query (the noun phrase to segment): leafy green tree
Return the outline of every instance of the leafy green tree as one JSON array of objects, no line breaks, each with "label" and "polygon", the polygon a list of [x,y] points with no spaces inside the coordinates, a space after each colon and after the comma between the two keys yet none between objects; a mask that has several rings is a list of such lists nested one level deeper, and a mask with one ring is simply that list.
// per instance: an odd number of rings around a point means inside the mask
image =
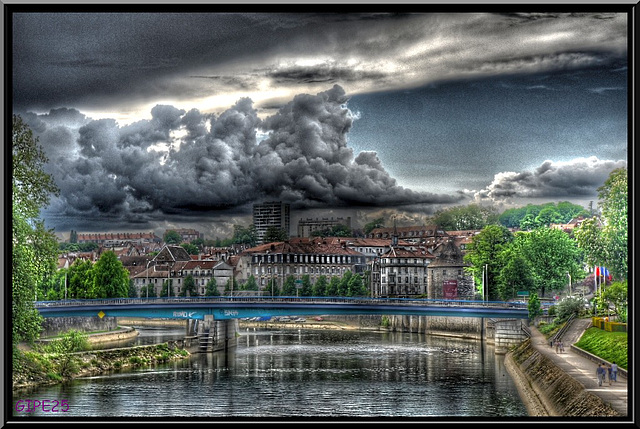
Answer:
[{"label": "leafy green tree", "polygon": [[478,230],[483,228],[488,225],[497,223],[498,217],[496,210],[494,208],[481,206],[477,204],[470,204],[465,206],[457,206],[437,211],[433,219],[433,222],[446,230]]},{"label": "leafy green tree", "polygon": [[197,290],[196,286],[195,281],[192,275],[188,275],[184,280],[183,282],[183,286],[181,291],[180,296],[186,297],[187,296],[196,296],[197,294]]},{"label": "leafy green tree", "polygon": [[182,238],[180,234],[177,231],[173,230],[169,230],[167,231],[166,231],[163,237],[163,241],[167,244],[172,244],[177,245],[181,243],[182,242]]},{"label": "leafy green tree", "polygon": [[141,287],[140,293],[140,297],[143,298],[148,298],[146,297],[152,298],[156,298],[157,296],[153,283],[147,283]]},{"label": "leafy green tree", "polygon": [[232,295],[234,291],[238,291],[239,290],[239,286],[235,277],[230,277],[226,282],[224,290],[227,295]]},{"label": "leafy green tree", "polygon": [[290,239],[287,233],[284,229],[274,226],[269,226],[267,229],[263,238],[264,243],[276,242],[280,242]]},{"label": "leafy green tree", "polygon": [[326,292],[328,284],[328,282],[326,276],[322,275],[317,279],[313,287],[312,294],[314,296],[326,296]]},{"label": "leafy green tree", "polygon": [[305,274],[302,278],[302,287],[299,292],[300,297],[301,296],[311,296],[312,294],[312,286],[309,274]]},{"label": "leafy green tree", "polygon": [[285,280],[285,282],[283,286],[282,293],[283,296],[296,296],[296,292],[295,279],[292,275],[289,275]]},{"label": "leafy green tree", "polygon": [[604,225],[602,229],[602,238],[604,242],[604,256],[603,265],[609,269],[613,277],[620,280],[626,279],[628,272],[628,197],[627,168],[613,170],[603,186],[598,189],[599,202],[602,212],[602,216]]},{"label": "leafy green tree", "polygon": [[348,296],[349,291],[349,287],[348,286],[353,274],[350,270],[347,270],[339,281],[337,294],[340,296],[345,297],[343,296]]},{"label": "leafy green tree", "polygon": [[73,264],[69,267],[68,278],[68,287],[67,296],[71,299],[82,299],[93,298],[93,264],[91,261],[87,260],[76,259]]},{"label": "leafy green tree", "polygon": [[537,216],[531,213],[529,213],[524,216],[520,222],[519,227],[521,230],[526,231],[530,231],[539,227],[540,226],[537,219]]},{"label": "leafy green tree", "polygon": [[70,232],[70,236],[69,243],[77,243],[77,231],[71,230]]},{"label": "leafy green tree", "polygon": [[373,230],[379,228],[384,228],[384,218],[380,217],[375,219],[370,222],[366,223],[363,229],[364,234],[367,235]]},{"label": "leafy green tree", "polygon": [[530,298],[528,304],[528,310],[529,320],[533,320],[537,317],[543,313],[540,300],[537,294],[535,292],[530,295]]},{"label": "leafy green tree", "polygon": [[529,262],[522,254],[516,243],[515,239],[499,253],[497,257],[501,268],[496,280],[500,297],[503,301],[516,296],[516,291],[535,291],[535,283],[533,279]]},{"label": "leafy green tree", "polygon": [[348,283],[348,289],[347,296],[352,297],[360,297],[369,295],[368,291],[365,286],[361,274],[353,274]]},{"label": "leafy green tree", "polygon": [[[163,281],[161,290],[159,296],[161,298],[166,297],[170,297],[174,296],[173,290],[170,290],[169,287],[170,282],[168,279]],[[173,288],[174,287],[170,288],[173,289]]]},{"label": "leafy green tree", "polygon": [[193,244],[189,243],[183,243],[179,245],[184,248],[187,252],[188,254],[193,255],[197,255],[199,254],[199,250],[197,246]]},{"label": "leafy green tree", "polygon": [[44,166],[48,161],[36,138],[20,116],[13,115],[12,122],[12,250],[11,263],[12,267],[11,290],[12,305],[11,310],[12,343],[15,357],[19,355],[17,344],[22,341],[32,342],[40,336],[42,318],[32,304],[36,294],[36,287],[42,287],[45,277],[54,272],[57,260],[57,250],[52,255],[48,249],[57,248],[57,241],[51,231],[46,231],[43,222],[39,219],[40,209],[47,206],[51,195],[58,195],[59,191],[52,177],[44,171]]},{"label": "leafy green tree", "polygon": [[546,206],[539,212],[535,219],[536,226],[548,226],[553,223],[562,223],[563,219],[561,215],[554,206]]},{"label": "leafy green tree", "polygon": [[603,265],[603,261],[606,259],[605,246],[605,241],[600,228],[598,219],[596,217],[592,217],[583,221],[579,226],[574,229],[574,235],[579,247],[583,250],[586,264],[591,267]]},{"label": "leafy green tree", "polygon": [[274,279],[270,279],[267,284],[263,290],[267,296],[279,296],[280,294],[280,290],[277,281]]},{"label": "leafy green tree", "polygon": [[113,251],[104,251],[99,259],[95,264],[92,270],[93,286],[93,292],[92,294],[94,298],[103,298],[128,297],[129,274]]},{"label": "leafy green tree", "polygon": [[523,255],[529,263],[536,290],[540,292],[541,296],[545,296],[546,290],[563,290],[568,288],[568,278],[567,273],[571,274],[572,278],[576,281],[580,280],[584,273],[582,269],[582,253],[573,239],[563,231],[542,227],[528,233],[521,233],[516,235],[516,239]]},{"label": "leafy green tree", "polygon": [[340,284],[341,280],[339,277],[332,276],[327,287],[326,294],[328,296],[340,296],[339,291]]},{"label": "leafy green tree", "polygon": [[248,227],[244,227],[240,225],[234,225],[234,232],[232,240],[234,244],[240,244],[245,245],[249,247],[254,247],[257,243],[257,233],[254,225],[253,224]]},{"label": "leafy green tree", "polygon": [[128,297],[131,298],[136,298],[138,297],[138,293],[133,279],[129,279]]},{"label": "leafy green tree", "polygon": [[572,315],[579,316],[584,310],[584,299],[580,297],[564,297],[556,306],[556,318],[560,321],[565,321]]},{"label": "leafy green tree", "polygon": [[206,284],[205,289],[205,295],[208,296],[219,296],[220,294],[217,285],[217,281],[216,279],[212,277]]},{"label": "leafy green tree", "polygon": [[567,223],[573,219],[580,216],[587,217],[591,216],[590,212],[582,206],[571,203],[567,201],[557,203],[557,211],[560,215],[561,218],[560,223]]},{"label": "leafy green tree", "polygon": [[619,281],[614,282],[604,290],[603,297],[608,303],[614,306],[616,314],[617,314],[619,319],[624,319],[621,321],[626,322],[626,318],[628,303],[628,297],[627,280]]},{"label": "leafy green tree", "polygon": [[489,300],[496,300],[499,296],[499,288],[495,284],[495,280],[498,276],[502,267],[500,266],[498,255],[513,239],[513,235],[506,227],[498,225],[490,225],[483,228],[481,232],[474,236],[471,242],[467,248],[467,252],[463,258],[465,262],[472,264],[464,270],[473,275],[478,292],[482,290],[483,272],[485,275],[485,281],[488,291],[487,295]]},{"label": "leafy green tree", "polygon": [[242,287],[242,290],[255,291],[259,290],[259,288],[254,275],[250,275],[249,277]]}]

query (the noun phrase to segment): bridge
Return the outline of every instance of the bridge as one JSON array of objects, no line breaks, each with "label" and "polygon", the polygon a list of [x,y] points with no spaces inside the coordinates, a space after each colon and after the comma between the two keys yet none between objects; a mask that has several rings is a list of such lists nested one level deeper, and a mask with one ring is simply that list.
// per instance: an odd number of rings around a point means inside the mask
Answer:
[{"label": "bridge", "polygon": [[153,298],[121,298],[82,300],[40,301],[35,302],[35,307],[43,317],[135,317],[203,320],[206,316],[215,320],[238,319],[252,317],[336,315],[354,314],[440,316],[523,319],[528,319],[528,310],[526,304],[486,301],[397,298],[297,297],[277,296],[226,296],[222,297],[175,297]]}]

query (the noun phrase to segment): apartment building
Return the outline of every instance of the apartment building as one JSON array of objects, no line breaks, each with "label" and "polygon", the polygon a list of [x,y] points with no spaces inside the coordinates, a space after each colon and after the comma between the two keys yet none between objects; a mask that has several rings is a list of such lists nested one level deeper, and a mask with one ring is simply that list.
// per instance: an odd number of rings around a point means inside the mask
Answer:
[{"label": "apartment building", "polygon": [[253,205],[253,224],[256,230],[256,232],[258,243],[263,243],[264,237],[268,229],[271,227],[282,229],[290,236],[290,205],[280,202],[266,202]]}]

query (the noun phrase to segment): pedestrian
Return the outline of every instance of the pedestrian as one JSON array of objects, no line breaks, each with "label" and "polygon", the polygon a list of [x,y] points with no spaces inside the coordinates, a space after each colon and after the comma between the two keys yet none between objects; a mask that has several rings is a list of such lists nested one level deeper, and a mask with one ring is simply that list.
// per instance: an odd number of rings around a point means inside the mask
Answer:
[{"label": "pedestrian", "polygon": [[559,341],[559,347],[560,353],[564,353],[565,351],[563,341]]},{"label": "pedestrian", "polygon": [[611,371],[612,377],[614,382],[617,382],[617,377],[618,367],[614,360],[611,366]]},{"label": "pedestrian", "polygon": [[598,385],[601,386],[604,380],[605,374],[604,363],[603,363],[599,365],[596,372],[598,380]]},{"label": "pedestrian", "polygon": [[609,363],[609,365],[607,365],[607,372],[609,385],[611,386],[612,378],[612,367]]},{"label": "pedestrian", "polygon": [[557,339],[555,342],[555,352],[558,353],[559,349],[559,342]]}]

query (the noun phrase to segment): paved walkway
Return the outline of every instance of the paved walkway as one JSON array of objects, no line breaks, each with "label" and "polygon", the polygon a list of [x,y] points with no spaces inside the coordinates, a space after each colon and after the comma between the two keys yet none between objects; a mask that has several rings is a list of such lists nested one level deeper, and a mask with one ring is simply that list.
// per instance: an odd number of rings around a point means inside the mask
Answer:
[{"label": "paved walkway", "polygon": [[537,350],[549,358],[561,369],[584,386],[586,390],[602,398],[604,402],[609,404],[624,416],[628,416],[627,396],[628,392],[627,385],[627,379],[618,373],[617,382],[612,382],[609,387],[608,377],[603,386],[599,386],[596,375],[597,363],[576,353],[571,349],[570,345],[578,341],[583,332],[591,325],[591,319],[575,319],[562,337],[565,348],[565,353],[555,353],[555,347],[550,346],[548,339],[533,326],[531,326],[532,344]]}]

